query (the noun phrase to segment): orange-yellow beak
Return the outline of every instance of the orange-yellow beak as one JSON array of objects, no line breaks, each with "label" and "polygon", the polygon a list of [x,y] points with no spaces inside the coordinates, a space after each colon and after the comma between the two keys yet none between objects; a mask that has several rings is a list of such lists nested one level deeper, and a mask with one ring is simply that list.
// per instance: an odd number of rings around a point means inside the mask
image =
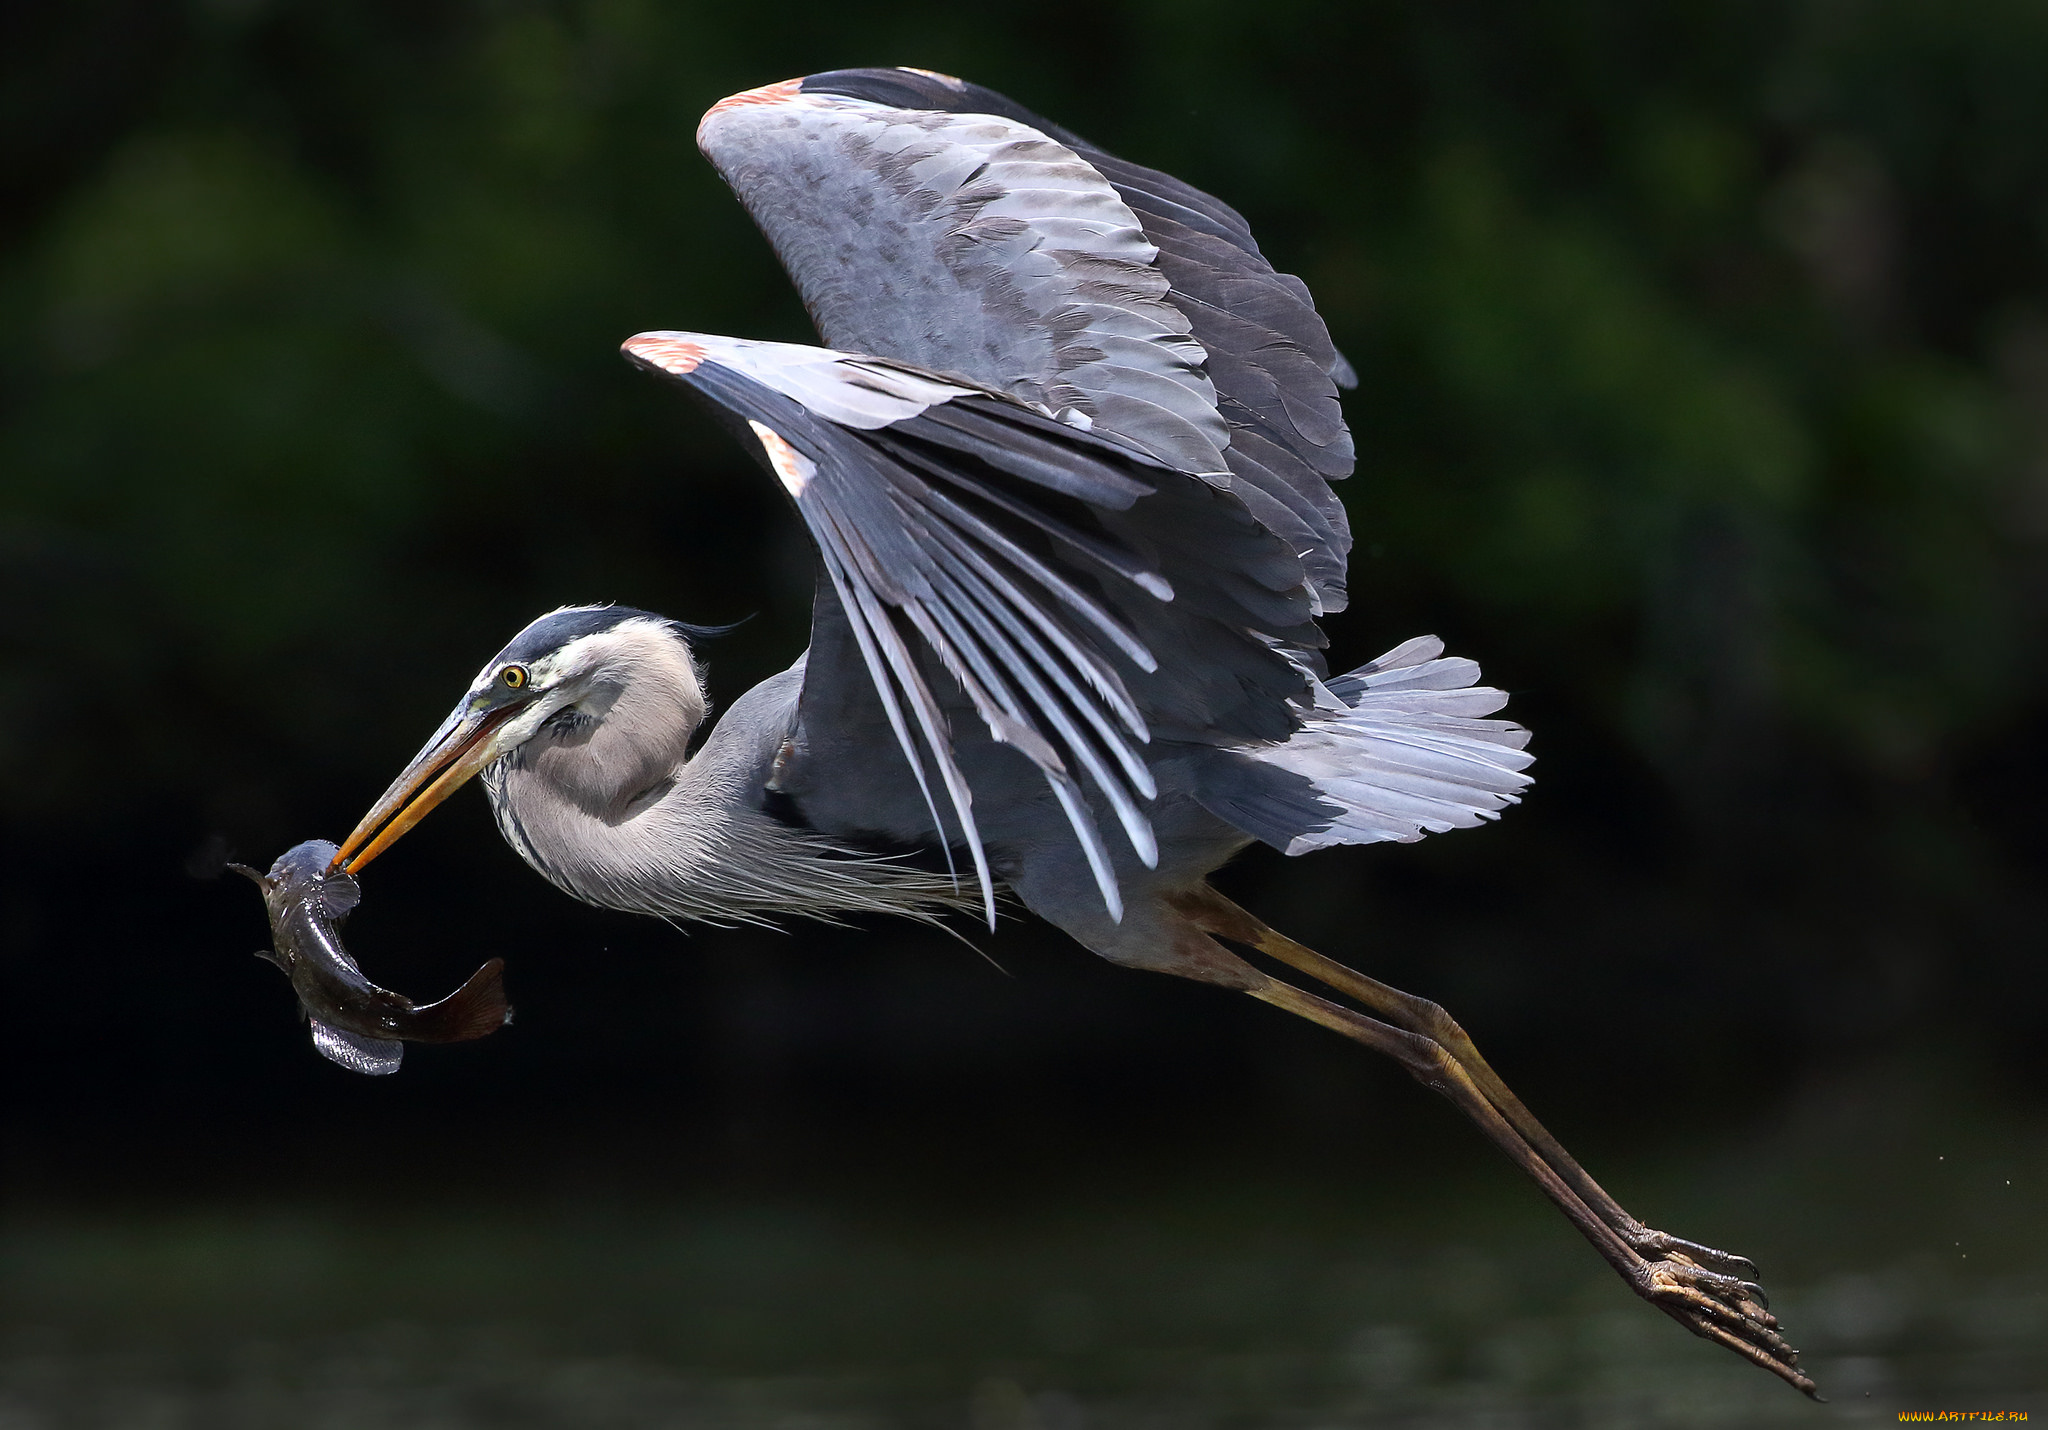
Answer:
[{"label": "orange-yellow beak", "polygon": [[484,767],[493,758],[488,737],[526,704],[520,701],[480,713],[457,711],[407,766],[345,841],[328,869],[358,872]]}]

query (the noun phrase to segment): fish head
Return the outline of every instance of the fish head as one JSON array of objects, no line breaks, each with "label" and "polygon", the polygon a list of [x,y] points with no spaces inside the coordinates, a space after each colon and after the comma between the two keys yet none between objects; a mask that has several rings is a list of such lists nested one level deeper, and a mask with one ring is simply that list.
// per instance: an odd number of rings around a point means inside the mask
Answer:
[{"label": "fish head", "polygon": [[346,873],[328,873],[339,848],[327,840],[308,840],[287,851],[274,862],[267,876],[260,879],[267,901],[282,910],[309,900],[315,903],[317,912],[329,919],[340,919],[360,902],[360,885]]}]

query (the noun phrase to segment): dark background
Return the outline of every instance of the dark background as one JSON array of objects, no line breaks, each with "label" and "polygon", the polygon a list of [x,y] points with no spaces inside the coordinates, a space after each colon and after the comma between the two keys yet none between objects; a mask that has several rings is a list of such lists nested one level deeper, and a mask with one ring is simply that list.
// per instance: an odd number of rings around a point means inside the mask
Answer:
[{"label": "dark background", "polygon": [[[352,1079],[310,1053],[247,886],[195,875],[349,828],[505,637],[555,604],[613,599],[704,624],[751,619],[707,649],[719,701],[788,663],[806,640],[809,554],[774,492],[698,411],[615,356],[625,335],[664,326],[804,341],[808,323],[767,248],[692,145],[697,115],[724,93],[826,68],[904,62],[968,76],[1239,206],[1278,267],[1301,274],[1356,368],[1353,609],[1329,622],[1338,669],[1427,630],[1479,660],[1535,734],[1537,785],[1498,825],[1403,846],[1242,859],[1223,884],[1283,931],[1448,1006],[1596,1172],[1776,1138],[1789,1170],[1716,1193],[1738,1227],[1807,1226],[1788,1275],[1821,1285],[1852,1257],[1825,1236],[1894,1192],[1882,1225],[1940,1242],[1886,1149],[1978,1118],[1989,1157],[2037,1155],[2048,1021],[2039,803],[2048,741],[2048,7],[2014,1],[1748,3],[788,5],[84,1],[9,11],[0,57],[0,1136],[17,1227],[53,1214],[115,1229],[235,1208],[663,1205],[676,1200],[898,1209],[1124,1206],[1250,1184],[1339,1203],[1500,1181],[1506,1226],[1533,1200],[1447,1110],[1350,1047],[1217,992],[1117,970],[1028,925],[954,939],[911,928],[689,931],[578,907],[521,867],[467,791],[375,867],[349,941],[379,982],[435,997],[490,953],[507,958],[518,1025],[474,1048],[414,1050],[396,1079]],[[1868,1170],[1827,1193],[1791,1191],[1839,1104],[1887,1109],[1836,1149]],[[2048,1230],[2037,1189],[2010,1225]],[[1965,1368],[1927,1385],[1998,1389]]]}]

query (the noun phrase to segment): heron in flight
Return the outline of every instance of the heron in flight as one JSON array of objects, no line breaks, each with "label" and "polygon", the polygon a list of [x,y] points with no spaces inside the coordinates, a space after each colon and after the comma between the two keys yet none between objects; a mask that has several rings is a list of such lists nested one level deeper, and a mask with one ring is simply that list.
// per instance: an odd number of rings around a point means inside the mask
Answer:
[{"label": "heron in flight", "polygon": [[[748,208],[799,289],[825,347],[656,330],[629,339],[624,354],[703,401],[789,497],[819,552],[811,644],[794,665],[737,698],[692,751],[710,709],[692,626],[617,605],[562,608],[531,623],[482,669],[448,717],[341,847],[335,864],[359,871],[464,782],[480,774],[501,831],[526,862],[573,897],[611,908],[708,922],[977,909],[992,925],[1001,890],[1111,963],[1179,975],[1244,993],[1385,1053],[1461,1109],[1536,1182],[1637,1294],[1689,1327],[1811,1394],[1746,1259],[1652,1230],[1606,1195],[1510,1092],[1447,1013],[1284,937],[1207,885],[1206,877],[1254,840],[1295,856],[1333,845],[1412,840],[1493,819],[1528,784],[1525,729],[1494,716],[1507,698],[1428,636],[1332,677],[1316,618],[1343,609],[1350,531],[1331,484],[1354,466],[1337,388],[1354,383],[1301,281],[1270,266],[1238,212],[1186,183],[1115,156],[988,89],[922,70],[861,68],[772,84],[719,101],[702,119],[698,145]],[[1322,995],[1270,975],[1233,950],[1254,950],[1324,986]]]}]

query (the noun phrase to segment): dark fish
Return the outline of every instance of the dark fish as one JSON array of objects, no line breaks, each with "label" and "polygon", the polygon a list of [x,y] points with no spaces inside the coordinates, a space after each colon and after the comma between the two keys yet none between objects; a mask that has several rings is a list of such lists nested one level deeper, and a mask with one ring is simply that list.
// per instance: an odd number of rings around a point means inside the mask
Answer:
[{"label": "dark fish", "polygon": [[513,1014],[502,989],[503,959],[493,957],[450,996],[424,1007],[370,982],[339,940],[338,925],[361,898],[359,885],[349,874],[327,872],[338,850],[332,843],[314,839],[282,854],[266,875],[239,864],[228,865],[260,885],[268,912],[275,949],[258,953],[285,970],[311,1024],[314,1045],[321,1054],[351,1071],[374,1075],[397,1072],[405,1042],[444,1043],[480,1039],[510,1022]]}]

